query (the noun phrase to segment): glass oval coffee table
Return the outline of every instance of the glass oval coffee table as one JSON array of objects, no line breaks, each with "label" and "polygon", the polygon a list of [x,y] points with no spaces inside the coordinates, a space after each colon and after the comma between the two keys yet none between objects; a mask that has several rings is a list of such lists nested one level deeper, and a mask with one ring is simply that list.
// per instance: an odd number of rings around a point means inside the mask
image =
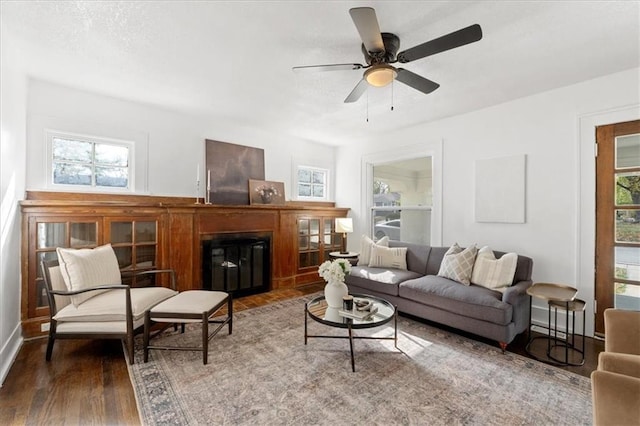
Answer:
[{"label": "glass oval coffee table", "polygon": [[[305,346],[307,343],[308,338],[336,338],[349,339],[350,347],[352,371],[355,372],[355,366],[353,346],[354,339],[393,340],[395,348],[397,349],[397,310],[391,303],[384,299],[370,295],[358,294],[351,294],[355,300],[370,301],[377,310],[376,312],[370,315],[360,318],[358,314],[351,311],[345,311],[341,308],[333,308],[329,307],[323,294],[314,298],[305,304]],[[308,334],[307,323],[308,316],[318,322],[331,327],[340,328],[344,328],[348,330],[348,336],[314,335]],[[394,337],[386,337],[358,336],[354,335],[353,330],[360,329],[367,329],[381,326],[391,321],[394,320]]]}]

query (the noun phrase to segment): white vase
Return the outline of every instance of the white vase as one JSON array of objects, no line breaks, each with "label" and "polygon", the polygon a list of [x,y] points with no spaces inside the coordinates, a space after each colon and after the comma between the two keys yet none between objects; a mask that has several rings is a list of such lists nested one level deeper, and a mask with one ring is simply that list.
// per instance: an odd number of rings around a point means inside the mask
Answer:
[{"label": "white vase", "polygon": [[343,304],[343,297],[348,294],[348,289],[345,283],[341,281],[329,281],[325,287],[324,292],[327,303],[330,308],[342,308]]}]

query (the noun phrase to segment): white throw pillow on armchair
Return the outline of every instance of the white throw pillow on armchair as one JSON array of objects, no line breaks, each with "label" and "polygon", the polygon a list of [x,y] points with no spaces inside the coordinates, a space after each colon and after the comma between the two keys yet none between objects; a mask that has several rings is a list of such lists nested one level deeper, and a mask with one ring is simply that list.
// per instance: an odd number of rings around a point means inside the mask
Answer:
[{"label": "white throw pillow on armchair", "polygon": [[[60,270],[68,290],[72,291],[105,285],[122,284],[120,271],[116,255],[110,244],[109,244],[91,249],[75,249],[57,248],[57,253],[60,266]],[[85,301],[107,290],[102,291],[95,291],[83,293],[71,296],[71,301],[76,308]]]}]

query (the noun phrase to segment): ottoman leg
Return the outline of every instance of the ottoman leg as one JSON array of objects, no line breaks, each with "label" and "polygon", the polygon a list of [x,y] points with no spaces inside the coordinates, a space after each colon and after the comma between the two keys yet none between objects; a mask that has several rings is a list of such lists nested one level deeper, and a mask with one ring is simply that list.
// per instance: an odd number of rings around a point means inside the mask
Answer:
[{"label": "ottoman leg", "polygon": [[208,326],[209,322],[208,313],[204,312],[202,315],[202,342],[203,360],[203,364],[206,365],[208,361]]}]

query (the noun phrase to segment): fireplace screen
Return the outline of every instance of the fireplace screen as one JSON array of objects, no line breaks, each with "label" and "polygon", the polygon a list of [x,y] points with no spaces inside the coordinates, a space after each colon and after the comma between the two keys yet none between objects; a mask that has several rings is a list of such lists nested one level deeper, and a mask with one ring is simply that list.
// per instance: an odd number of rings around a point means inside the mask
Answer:
[{"label": "fireplace screen", "polygon": [[269,291],[270,287],[270,236],[250,234],[236,234],[202,241],[203,249],[203,288],[210,290],[223,291],[233,294],[235,297],[250,294]]}]

